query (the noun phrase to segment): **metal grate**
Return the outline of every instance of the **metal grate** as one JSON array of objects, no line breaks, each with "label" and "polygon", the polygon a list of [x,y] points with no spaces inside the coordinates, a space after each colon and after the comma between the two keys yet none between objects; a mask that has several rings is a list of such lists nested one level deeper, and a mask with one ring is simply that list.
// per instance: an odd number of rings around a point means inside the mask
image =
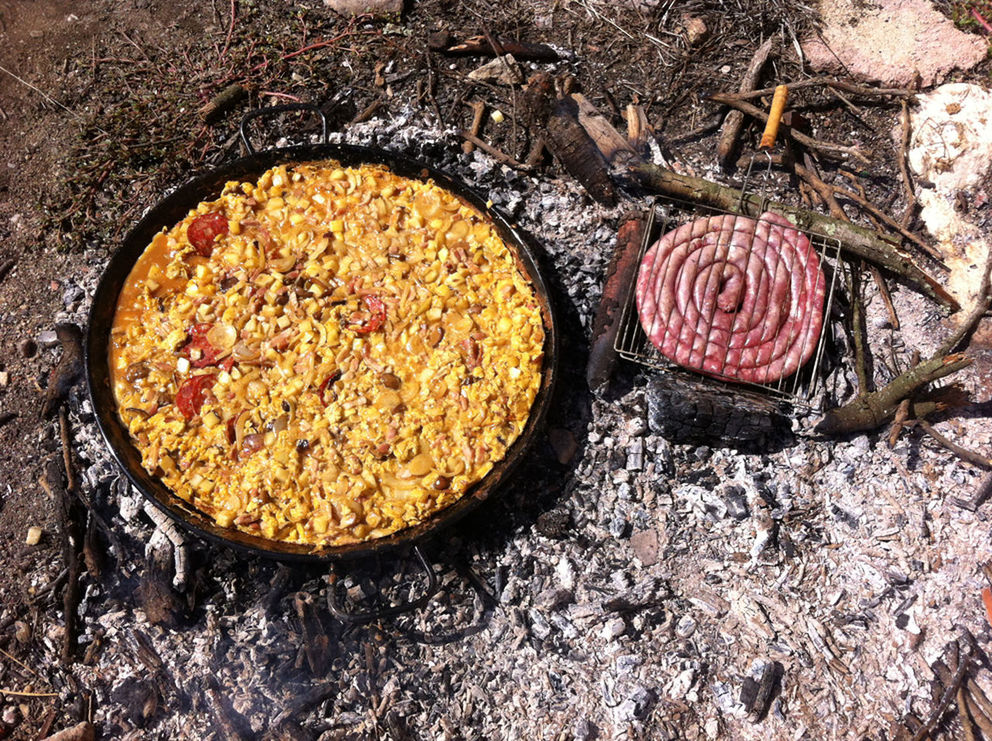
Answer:
[{"label": "metal grate", "polygon": [[[628,360],[665,373],[690,375],[724,387],[731,392],[744,386],[752,388],[785,402],[808,406],[816,390],[838,273],[840,241],[824,235],[801,231],[809,240],[811,247],[818,257],[826,280],[824,299],[823,321],[810,357],[799,369],[789,375],[768,383],[759,383],[738,380],[726,381],[709,372],[702,373],[678,364],[668,358],[652,344],[641,325],[636,304],[635,293],[636,278],[628,288],[615,345],[618,355]],[[638,257],[638,265],[642,264],[643,259],[650,246],[656,243],[661,236],[698,219],[729,216],[744,219],[740,214],[674,199],[656,197],[649,206],[646,216],[646,226]],[[753,243],[748,246],[749,257]]]}]

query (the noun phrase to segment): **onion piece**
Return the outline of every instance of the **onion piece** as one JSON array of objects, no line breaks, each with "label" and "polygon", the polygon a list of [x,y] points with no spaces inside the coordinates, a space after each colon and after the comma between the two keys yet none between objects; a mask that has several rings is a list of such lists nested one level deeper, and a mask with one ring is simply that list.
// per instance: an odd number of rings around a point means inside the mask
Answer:
[{"label": "onion piece", "polygon": [[236,361],[242,362],[258,360],[260,356],[260,351],[257,346],[253,347],[244,342],[240,342],[233,346],[232,354]]},{"label": "onion piece", "polygon": [[237,332],[232,325],[222,322],[218,322],[212,326],[205,336],[212,346],[226,352],[231,351],[237,341]]}]

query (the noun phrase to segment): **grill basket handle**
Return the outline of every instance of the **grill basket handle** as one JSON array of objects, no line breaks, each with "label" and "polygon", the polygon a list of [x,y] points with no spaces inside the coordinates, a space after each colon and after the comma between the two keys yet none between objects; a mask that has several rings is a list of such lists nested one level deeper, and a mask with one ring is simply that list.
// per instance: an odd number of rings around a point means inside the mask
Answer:
[{"label": "grill basket handle", "polygon": [[248,155],[253,155],[257,152],[250,140],[248,132],[248,124],[256,118],[267,118],[282,113],[293,111],[309,111],[319,116],[321,123],[321,137],[324,144],[328,143],[328,126],[326,116],[318,106],[312,103],[291,103],[260,108],[250,111],[242,117],[239,127],[240,136]]},{"label": "grill basket handle", "polygon": [[364,624],[377,620],[397,616],[424,607],[437,594],[440,586],[435,571],[428,561],[421,548],[415,546],[412,550],[415,560],[426,574],[427,584],[423,594],[417,598],[395,603],[387,607],[373,609],[361,611],[352,611],[348,609],[339,593],[336,582],[333,577],[327,591],[327,598],[328,608],[332,615],[342,622],[350,624]]}]

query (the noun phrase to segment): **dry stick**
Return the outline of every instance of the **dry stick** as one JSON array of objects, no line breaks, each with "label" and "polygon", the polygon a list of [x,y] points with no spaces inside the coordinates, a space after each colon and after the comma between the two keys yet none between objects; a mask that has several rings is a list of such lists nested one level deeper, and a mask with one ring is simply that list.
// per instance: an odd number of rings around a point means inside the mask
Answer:
[{"label": "dry stick", "polygon": [[872,390],[867,373],[866,335],[867,331],[864,307],[861,295],[861,266],[855,265],[850,265],[850,277],[849,288],[851,296],[851,328],[854,347],[855,369],[859,385],[859,396],[866,394]]},{"label": "dry stick", "polygon": [[943,446],[963,459],[975,465],[988,470],[992,470],[992,459],[988,458],[955,443],[939,433],[928,423],[924,420],[918,420],[918,424],[926,433]]},{"label": "dry stick", "polygon": [[892,424],[888,438],[888,444],[890,448],[894,447],[899,436],[909,416],[911,401],[908,397],[902,400],[897,408]]},{"label": "dry stick", "polygon": [[887,284],[884,277],[875,265],[868,265],[868,268],[879,291],[879,294],[886,308],[893,330],[899,330],[900,324]]},{"label": "dry stick", "polygon": [[[856,147],[850,147],[829,142],[825,142],[806,135],[791,128],[787,134],[802,145],[823,155],[838,158],[842,158],[846,155],[854,158],[866,165],[870,164],[870,160]],[[768,114],[762,110],[731,95],[723,94],[714,94],[708,99],[712,102],[729,106],[758,119],[764,123],[768,118]]]},{"label": "dry stick", "polygon": [[922,726],[913,736],[913,741],[921,741],[929,737],[930,733],[949,706],[951,701],[955,696],[964,679],[970,664],[970,658],[966,657],[960,663],[950,684],[946,689],[939,702]]},{"label": "dry stick", "polygon": [[[63,607],[65,627],[61,658],[63,664],[70,665],[74,662],[74,656],[77,643],[78,619],[77,611],[81,598],[81,581],[82,563],[80,558],[84,534],[75,478],[69,448],[68,416],[63,406],[59,411],[60,436],[62,441],[66,487],[61,491],[60,512],[63,534],[63,550],[67,571],[67,580],[63,598]],[[61,477],[52,481],[50,476],[50,484],[61,484]]]},{"label": "dry stick", "polygon": [[12,270],[16,263],[15,259],[11,259],[6,261],[2,264],[0,264],[0,284],[7,277],[8,273]]},{"label": "dry stick", "polygon": [[[912,98],[916,93],[911,90],[903,88],[875,88],[826,77],[818,77],[789,83],[789,87],[792,91],[817,87],[827,87],[853,94],[859,95],[887,97]],[[718,95],[743,100],[749,100],[766,96],[774,93],[774,87],[739,93],[721,93]]]},{"label": "dry stick", "polygon": [[908,227],[912,219],[913,213],[918,203],[913,187],[908,166],[908,153],[911,139],[910,118],[907,101],[902,99],[901,104],[902,109],[901,120],[901,149],[898,161],[907,203],[901,222],[904,227]]},{"label": "dry stick", "polygon": [[[717,146],[717,157],[722,167],[727,168],[737,143],[744,120],[744,113],[738,110],[732,110],[726,115]],[[743,93],[753,90],[756,86],[762,70],[776,44],[776,37],[770,37],[761,45],[752,58],[741,82],[739,92]]]},{"label": "dry stick", "polygon": [[918,246],[942,265],[940,254],[923,240],[877,208],[866,199],[857,194],[842,187],[826,183],[810,170],[797,164],[796,169],[797,174],[811,184],[819,195],[830,204],[831,214],[836,218],[841,218],[842,210],[836,200],[836,194],[848,198],[869,213],[882,221],[898,233]]},{"label": "dry stick", "polygon": [[524,172],[529,172],[533,170],[533,167],[520,162],[467,131],[461,131],[457,134],[464,139],[470,142],[480,149],[487,153],[499,162]]},{"label": "dry stick", "polygon": [[[844,221],[850,221],[846,214],[835,198],[833,188],[822,180],[815,172],[812,167],[805,167],[797,163],[793,166],[797,174],[807,182],[829,207],[830,212],[833,217]],[[889,291],[883,277],[875,265],[869,265],[874,280],[889,314],[890,320],[894,329],[898,329],[900,325]]]},{"label": "dry stick", "polygon": [[861,257],[897,275],[934,300],[955,310],[961,307],[940,283],[917,266],[910,255],[902,250],[891,238],[860,226],[835,219],[822,214],[767,200],[753,194],[742,195],[741,191],[698,178],[681,175],[644,161],[636,160],[630,165],[630,173],[647,189],[684,200],[693,201],[725,210],[741,211],[744,215],[756,217],[768,209],[789,218],[798,228],[832,237],[840,241],[842,250],[849,254]]}]

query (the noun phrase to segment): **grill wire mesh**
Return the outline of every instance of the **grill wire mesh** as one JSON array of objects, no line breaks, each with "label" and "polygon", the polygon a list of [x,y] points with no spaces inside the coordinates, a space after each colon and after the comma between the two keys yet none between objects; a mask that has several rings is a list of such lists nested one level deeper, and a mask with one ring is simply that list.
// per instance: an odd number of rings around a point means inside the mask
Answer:
[{"label": "grill wire mesh", "polygon": [[[667,374],[685,375],[717,385],[732,393],[745,387],[753,389],[784,402],[808,407],[815,393],[829,325],[829,319],[839,267],[840,240],[819,234],[797,230],[809,240],[811,248],[818,257],[825,279],[823,318],[819,332],[811,341],[815,343],[809,358],[797,371],[773,381],[765,383],[735,380],[725,381],[680,365],[667,358],[651,342],[641,325],[636,304],[636,276],[628,290],[614,347],[620,357]],[[731,217],[743,221],[747,218],[735,213],[675,199],[656,197],[649,206],[646,215],[646,226],[638,257],[639,267],[646,253],[662,236],[682,226],[703,218]],[[753,237],[747,247],[749,257],[754,245]]]}]

